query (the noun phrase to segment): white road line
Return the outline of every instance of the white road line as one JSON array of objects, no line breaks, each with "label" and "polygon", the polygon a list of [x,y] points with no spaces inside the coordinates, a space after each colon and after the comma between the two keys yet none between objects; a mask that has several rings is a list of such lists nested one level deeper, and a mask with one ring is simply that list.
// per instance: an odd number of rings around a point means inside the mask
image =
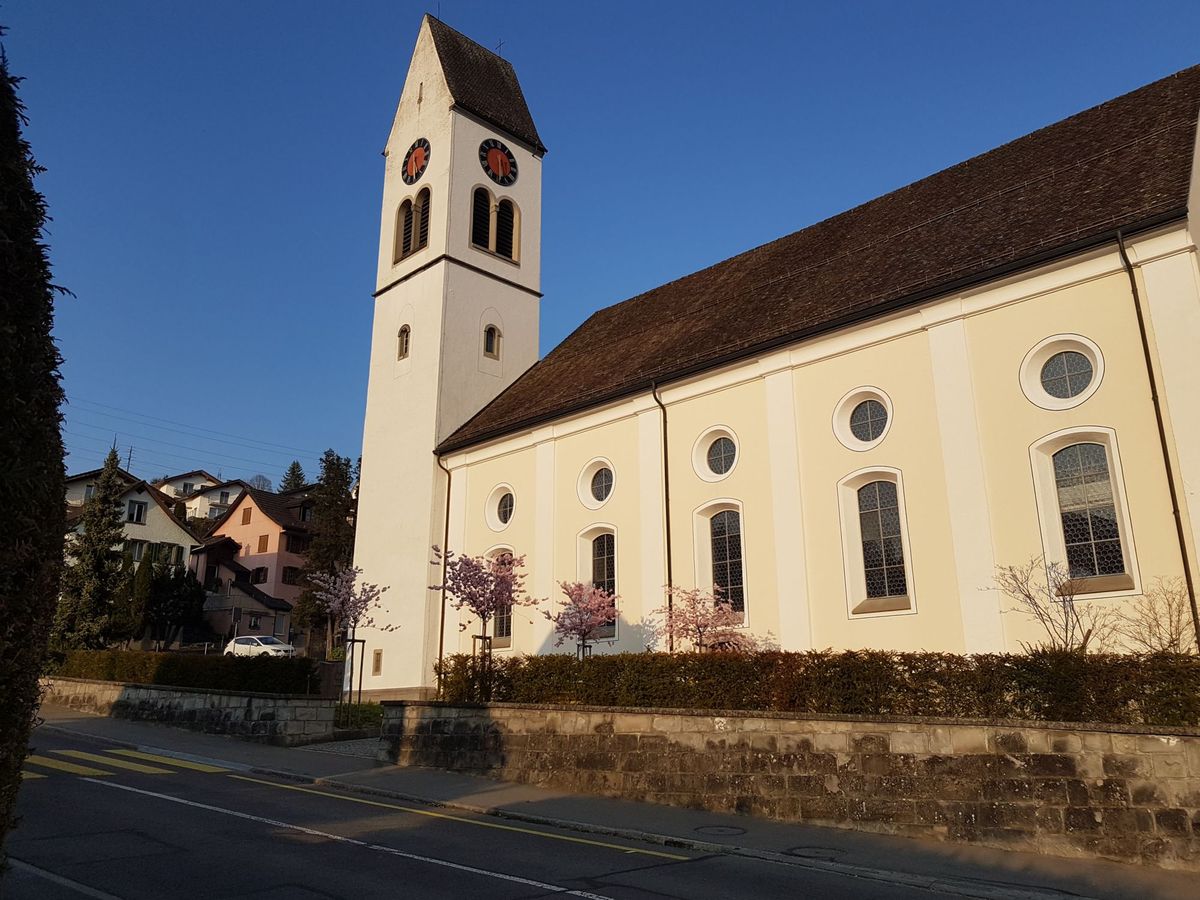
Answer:
[{"label": "white road line", "polygon": [[[173,802],[196,808],[290,830],[408,859],[529,886],[553,893],[583,898],[587,900],[613,900],[605,896],[521,877],[478,868],[445,860],[415,854],[376,844],[371,844],[344,836],[250,814],[122,784],[85,777],[79,780]],[[120,900],[109,895],[94,894],[107,900]]]},{"label": "white road line", "polygon": [[116,896],[31,865],[15,858],[9,857],[8,861],[15,870],[26,872],[70,889],[95,900],[123,900]]}]

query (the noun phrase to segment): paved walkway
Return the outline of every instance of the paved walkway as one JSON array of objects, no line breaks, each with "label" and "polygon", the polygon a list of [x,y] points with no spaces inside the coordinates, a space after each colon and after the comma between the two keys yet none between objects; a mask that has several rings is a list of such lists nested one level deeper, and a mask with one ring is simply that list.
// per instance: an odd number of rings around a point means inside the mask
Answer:
[{"label": "paved walkway", "polygon": [[990,898],[1127,898],[1138,900],[1157,897],[1196,900],[1198,875],[1092,860],[1076,860],[803,825],[569,793],[432,769],[397,767],[371,759],[372,741],[350,741],[299,748],[275,747],[157,725],[105,718],[54,707],[43,707],[44,727],[100,741],[202,761],[211,761],[303,781],[410,801],[470,810],[513,819],[723,853],[731,853],[830,871],[887,873],[892,878],[957,895]]}]

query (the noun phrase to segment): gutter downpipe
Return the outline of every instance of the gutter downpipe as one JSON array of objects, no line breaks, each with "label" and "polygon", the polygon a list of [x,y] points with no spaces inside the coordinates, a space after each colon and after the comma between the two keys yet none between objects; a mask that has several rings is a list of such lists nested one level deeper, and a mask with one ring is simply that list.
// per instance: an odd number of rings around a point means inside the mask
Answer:
[{"label": "gutter downpipe", "polygon": [[1162,410],[1140,295],[1133,266],[1128,256],[1122,232],[1118,229],[1116,237],[1120,258],[1129,279],[1151,393],[1151,399],[1154,410],[1175,525],[1182,561],[1184,575],[1197,646],[1200,649],[1200,613],[1198,609],[1185,532],[1180,511],[1176,481],[1168,444]]},{"label": "gutter downpipe", "polygon": [[441,597],[439,619],[439,635],[437,677],[437,690],[439,699],[442,695],[442,665],[444,654],[444,635],[446,604],[446,581],[450,510],[452,475],[450,470],[443,464],[441,455],[435,449],[434,454],[438,466],[446,475],[446,481],[443,538],[442,543],[440,590]]},{"label": "gutter downpipe", "polygon": [[[673,593],[672,537],[670,512],[669,458],[668,451],[668,423],[667,410],[659,395],[657,382],[651,382],[651,390],[653,398],[661,410],[662,426],[662,457],[665,547],[666,558],[667,600],[668,618],[670,618],[673,608]],[[668,651],[673,653],[673,629],[668,629]]]}]

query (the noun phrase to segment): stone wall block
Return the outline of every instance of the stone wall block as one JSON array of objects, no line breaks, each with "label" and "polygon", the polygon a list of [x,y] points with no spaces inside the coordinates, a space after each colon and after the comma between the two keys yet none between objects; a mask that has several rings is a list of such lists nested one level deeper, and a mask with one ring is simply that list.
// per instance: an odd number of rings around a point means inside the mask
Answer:
[{"label": "stone wall block", "polygon": [[890,734],[889,745],[892,752],[911,754],[923,754],[928,752],[929,739],[927,733],[915,731],[900,731]]},{"label": "stone wall block", "polygon": [[955,753],[983,753],[988,751],[988,730],[981,727],[965,727],[953,727],[950,738],[951,750]]},{"label": "stone wall block", "polygon": [[1155,778],[1182,778],[1188,776],[1188,763],[1185,754],[1180,752],[1154,754],[1151,758]]},{"label": "stone wall block", "polygon": [[888,754],[890,747],[889,735],[881,733],[869,733],[865,734],[851,734],[850,739],[851,749],[854,753],[863,754]]}]

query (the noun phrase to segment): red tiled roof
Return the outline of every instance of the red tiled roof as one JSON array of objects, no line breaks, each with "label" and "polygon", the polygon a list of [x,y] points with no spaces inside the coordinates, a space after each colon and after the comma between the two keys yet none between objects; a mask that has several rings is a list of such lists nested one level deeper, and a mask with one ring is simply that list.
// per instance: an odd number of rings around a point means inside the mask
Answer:
[{"label": "red tiled roof", "polygon": [[1107,102],[807,228],[595,313],[550,353],[442,443],[440,451],[458,449],[649,389],[650,385],[717,366],[1114,239],[1116,229],[1137,229],[1185,217],[1200,94],[1200,66],[1196,66]]}]

